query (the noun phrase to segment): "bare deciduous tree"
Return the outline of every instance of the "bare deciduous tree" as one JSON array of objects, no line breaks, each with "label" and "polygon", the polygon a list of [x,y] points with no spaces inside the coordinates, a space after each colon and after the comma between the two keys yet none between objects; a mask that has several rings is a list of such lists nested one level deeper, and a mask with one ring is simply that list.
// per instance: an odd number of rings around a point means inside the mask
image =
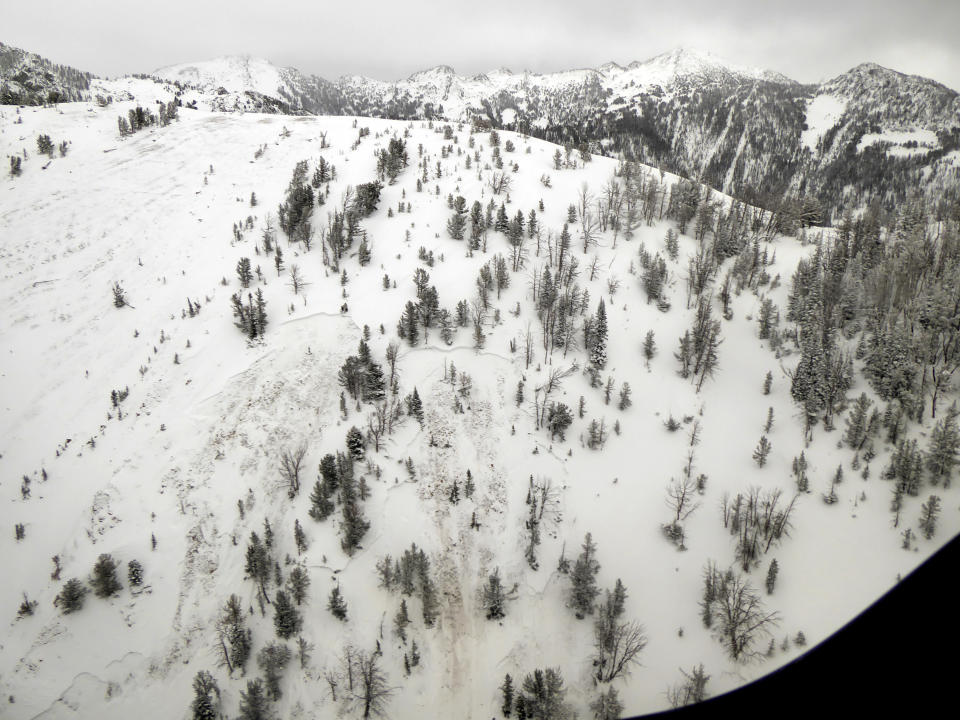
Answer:
[{"label": "bare deciduous tree", "polygon": [[380,667],[378,654],[354,650],[349,659],[350,669],[349,673],[352,680],[349,695],[349,702],[352,707],[363,712],[362,717],[366,719],[372,716],[385,717],[387,702],[395,690],[387,684],[387,677]]},{"label": "bare deciduous tree", "polygon": [[752,587],[747,579],[729,570],[722,572],[711,562],[704,572],[705,590],[702,604],[704,619],[709,621],[726,648],[728,654],[734,661],[747,661],[761,653],[756,649],[758,642],[772,636],[772,628],[779,624],[778,613],[766,611],[759,595]]},{"label": "bare deciduous tree", "polygon": [[702,664],[693,668],[689,674],[681,668],[680,672],[685,679],[667,690],[667,701],[673,709],[701,702],[708,697],[705,688],[710,676],[705,674],[704,668]]},{"label": "bare deciduous tree", "polygon": [[[539,425],[542,425],[546,416],[547,402],[551,392],[559,388],[565,378],[573,374],[577,368],[576,364],[566,368],[555,368],[550,371],[548,378],[543,384],[535,388],[535,403],[538,407]],[[543,392],[543,402],[539,403],[539,394]]]},{"label": "bare deciduous tree", "polygon": [[280,463],[280,474],[289,487],[289,493],[292,498],[300,491],[300,474],[302,463],[307,451],[307,444],[303,440],[295,449],[284,449],[281,454]]},{"label": "bare deciduous tree", "polygon": [[596,669],[596,679],[601,682],[610,682],[616,678],[629,674],[630,666],[639,663],[639,655],[648,642],[642,625],[636,622],[618,623],[616,615],[606,601],[600,605],[594,627],[594,646],[593,665]]},{"label": "bare deciduous tree", "polygon": [[682,522],[694,511],[699,507],[699,503],[695,501],[697,485],[695,480],[686,473],[680,480],[675,479],[668,485],[666,503],[674,514],[673,523],[677,524]]},{"label": "bare deciduous tree", "polygon": [[578,197],[578,214],[581,225],[581,232],[583,243],[583,253],[587,253],[591,245],[596,243],[596,235],[598,227],[598,221],[594,215],[590,210],[590,206],[593,201],[593,197],[588,188],[587,184],[584,182],[581,187]]},{"label": "bare deciduous tree", "polygon": [[374,411],[367,417],[367,433],[369,438],[374,441],[375,452],[379,452],[381,439],[387,430],[389,417],[389,411],[387,401],[383,401],[374,405]]},{"label": "bare deciduous tree", "polygon": [[488,185],[494,194],[498,195],[503,192],[509,193],[512,186],[512,177],[505,172],[500,172],[494,171],[490,177]]},{"label": "bare deciduous tree", "polygon": [[290,278],[288,283],[293,290],[295,294],[298,294],[300,289],[304,288],[309,284],[305,279],[297,264],[291,264],[289,268],[289,274]]}]

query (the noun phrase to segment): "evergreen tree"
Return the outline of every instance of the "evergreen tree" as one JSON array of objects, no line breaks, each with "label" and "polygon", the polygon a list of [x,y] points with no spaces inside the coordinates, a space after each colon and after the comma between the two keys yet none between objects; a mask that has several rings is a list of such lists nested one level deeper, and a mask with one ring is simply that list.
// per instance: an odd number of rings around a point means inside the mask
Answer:
[{"label": "evergreen tree", "polygon": [[572,584],[570,602],[578,619],[582,619],[587,614],[593,614],[595,598],[600,594],[596,581],[596,576],[600,566],[595,558],[596,546],[593,542],[591,533],[587,533],[582,547],[582,551],[575,562],[570,576]]},{"label": "evergreen tree", "polygon": [[310,496],[310,508],[308,512],[311,518],[317,521],[323,521],[334,511],[334,504],[331,498],[331,494],[326,480],[317,480]]},{"label": "evergreen tree", "polygon": [[342,518],[342,530],[341,547],[348,555],[352,555],[359,546],[361,540],[371,525],[364,517],[358,502],[356,483],[353,472],[353,461],[346,456],[338,453],[338,471],[340,487],[340,503]]},{"label": "evergreen tree", "polygon": [[357,251],[358,262],[361,267],[368,265],[372,256],[370,245],[365,231]]},{"label": "evergreen tree", "polygon": [[238,262],[236,268],[237,275],[242,287],[247,289],[253,279],[253,273],[251,269],[251,260],[247,257],[242,257]]},{"label": "evergreen tree", "polygon": [[120,308],[128,305],[125,295],[125,292],[119,282],[115,282],[112,289],[115,307]]},{"label": "evergreen tree", "polygon": [[240,691],[239,720],[271,720],[272,714],[269,707],[269,702],[264,692],[263,680],[257,679],[248,681],[246,692]]},{"label": "evergreen tree", "polygon": [[264,335],[268,321],[265,310],[266,301],[263,296],[262,289],[258,288],[255,296],[254,315],[254,323],[256,330],[256,335],[260,337]]},{"label": "evergreen tree", "polygon": [[931,434],[927,452],[926,465],[932,477],[932,482],[936,484],[942,481],[944,488],[949,488],[953,469],[957,464],[960,447],[960,428],[958,428],[958,417],[960,417],[960,411],[955,401],[948,410],[946,415],[937,423]]},{"label": "evergreen tree", "polygon": [[338,381],[340,384],[354,400],[360,399],[362,393],[367,367],[359,357],[351,355],[347,357],[338,372]]},{"label": "evergreen tree", "polygon": [[328,489],[331,493],[336,492],[339,488],[339,479],[336,459],[333,454],[328,453],[321,459],[320,470],[323,480],[326,484]]},{"label": "evergreen tree", "polygon": [[400,608],[394,618],[394,626],[396,634],[398,635],[405,644],[406,640],[406,628],[410,622],[406,600],[402,598]]},{"label": "evergreen tree", "polygon": [[645,336],[643,346],[643,354],[648,367],[650,360],[652,360],[656,352],[656,344],[653,330],[649,330]]},{"label": "evergreen tree", "polygon": [[601,691],[598,696],[590,705],[590,709],[593,714],[594,720],[618,720],[621,716],[623,709],[623,705],[620,701],[615,687],[609,686],[606,692]]},{"label": "evergreen tree", "polygon": [[266,586],[270,579],[270,572],[272,564],[267,548],[261,541],[256,532],[252,530],[246,553],[246,562],[245,569],[246,575],[257,584],[262,598],[267,599]]},{"label": "evergreen tree", "polygon": [[250,630],[244,627],[244,613],[237,595],[233,594],[229,597],[217,622],[217,628],[220,639],[223,661],[232,670],[238,668],[243,672],[252,648],[252,636]]},{"label": "evergreen tree", "polygon": [[670,228],[667,231],[665,238],[665,247],[669,256],[672,261],[676,261],[678,257],[679,251],[678,235],[674,229]]},{"label": "evergreen tree", "polygon": [[806,473],[807,464],[803,451],[800,456],[794,458],[792,465],[792,471],[797,483],[798,492],[804,493],[808,491],[809,483]]},{"label": "evergreen tree", "polygon": [[768,371],[765,377],[763,388],[763,395],[769,395],[771,390],[773,377],[772,372]]},{"label": "evergreen tree", "polygon": [[85,596],[89,590],[78,578],[72,578],[65,583],[60,592],[55,598],[54,603],[65,615],[82,609]]},{"label": "evergreen tree", "polygon": [[761,468],[766,464],[767,458],[772,447],[766,435],[762,435],[758,444],[753,453],[753,458]]},{"label": "evergreen tree", "polygon": [[217,720],[220,716],[219,708],[220,702],[220,693],[216,681],[208,671],[202,670],[195,675],[193,682],[194,696],[191,706],[192,720]]},{"label": "evergreen tree", "polygon": [[693,346],[689,331],[686,331],[683,336],[679,339],[679,350],[675,353],[675,357],[680,361],[681,367],[678,372],[682,378],[686,378],[690,377],[693,351]]},{"label": "evergreen tree", "polygon": [[452,207],[453,213],[447,223],[447,231],[451,238],[461,241],[464,237],[467,220],[466,199],[458,195],[453,203]]},{"label": "evergreen tree", "polygon": [[859,450],[862,446],[867,437],[869,417],[869,412],[872,402],[865,393],[861,393],[858,399],[855,401],[854,406],[847,418],[847,428],[843,438],[844,442],[850,447]]},{"label": "evergreen tree", "polygon": [[514,699],[514,690],[512,678],[509,673],[507,673],[504,680],[499,689],[501,690],[503,697],[501,709],[505,717],[510,717]]},{"label": "evergreen tree", "polygon": [[347,605],[341,594],[339,585],[336,585],[331,591],[328,602],[328,610],[338,619],[345,622],[347,618]]},{"label": "evergreen tree", "polygon": [[612,594],[608,591],[606,600],[611,612],[613,618],[619,618],[624,613],[625,607],[625,602],[627,595],[625,588],[619,577],[616,581],[614,590]]},{"label": "evergreen tree", "polygon": [[300,524],[298,519],[295,519],[294,530],[294,535],[295,545],[297,548],[298,555],[303,553],[307,548],[308,545],[305,534]]},{"label": "evergreen tree", "polygon": [[522,685],[525,714],[527,718],[539,720],[558,720],[567,715],[570,711],[565,702],[565,695],[566,691],[559,668],[549,668],[545,670],[537,669],[525,677]]},{"label": "evergreen tree", "polygon": [[52,158],[54,150],[54,145],[49,135],[41,134],[37,138],[37,149],[40,154],[46,154]]},{"label": "evergreen tree", "polygon": [[593,344],[590,350],[590,363],[597,368],[603,368],[606,363],[606,349],[608,328],[604,301],[602,298],[599,303],[593,326]]},{"label": "evergreen tree", "polygon": [[365,452],[365,440],[361,431],[353,425],[347,433],[346,438],[346,445],[349,452],[353,459],[357,461],[363,461]]},{"label": "evergreen tree", "polygon": [[362,399],[366,402],[378,402],[384,399],[386,392],[384,375],[383,370],[380,364],[374,362],[370,362],[367,367],[363,380],[362,393]]},{"label": "evergreen tree", "polygon": [[291,570],[287,580],[287,584],[290,595],[296,604],[299,606],[307,599],[307,595],[310,583],[309,575],[305,567],[298,565]]},{"label": "evergreen tree", "polygon": [[285,590],[278,590],[276,594],[274,605],[274,624],[277,635],[283,639],[287,639],[298,633],[302,627],[302,617],[299,611],[293,603]]},{"label": "evergreen tree", "polygon": [[271,700],[276,701],[282,697],[280,683],[282,671],[292,657],[292,653],[286,645],[278,643],[273,643],[262,648],[257,656],[257,663],[264,675],[264,683],[267,697]]},{"label": "evergreen tree", "polygon": [[119,564],[108,554],[101,554],[93,568],[93,574],[91,580],[91,585],[95,594],[99,597],[109,597],[116,594],[123,588],[117,576],[116,570]]},{"label": "evergreen tree", "polygon": [[[373,182],[357,184],[356,189],[355,208],[357,213],[362,217],[368,216],[376,210],[380,199],[380,193],[383,187],[381,182]],[[353,214],[355,213],[348,213],[348,220]]]},{"label": "evergreen tree", "polygon": [[418,572],[420,584],[420,589],[422,605],[422,617],[426,627],[433,627],[437,616],[439,612],[439,602],[436,596],[436,589],[432,580],[429,575],[429,564],[425,555],[421,549],[418,567]]},{"label": "evergreen tree", "polygon": [[769,567],[765,582],[767,594],[771,594],[773,593],[778,573],[779,567],[776,559],[773,559]]},{"label": "evergreen tree", "polygon": [[407,402],[407,414],[415,418],[422,426],[424,418],[422,402],[420,398],[416,387],[415,387]]},{"label": "evergreen tree", "polygon": [[411,346],[415,346],[419,340],[419,314],[417,308],[412,301],[408,301],[403,312],[398,326],[398,330],[401,337],[407,340]]},{"label": "evergreen tree", "polygon": [[128,562],[128,583],[133,587],[135,586],[140,587],[143,583],[143,569],[141,563],[135,559]]},{"label": "evergreen tree", "polygon": [[919,525],[923,536],[928,540],[932,538],[935,533],[937,521],[941,507],[941,502],[939,497],[935,495],[930,495],[926,503],[922,504],[922,513]]},{"label": "evergreen tree", "polygon": [[561,441],[565,439],[564,432],[572,424],[573,418],[569,407],[562,403],[551,403],[548,409],[546,426],[550,431],[552,440],[559,434]]},{"label": "evergreen tree", "polygon": [[496,231],[506,233],[509,228],[509,220],[505,210],[505,206],[502,202],[497,211],[496,219],[494,224],[494,228]]},{"label": "evergreen tree", "polygon": [[770,298],[765,298],[762,303],[758,319],[759,327],[759,339],[764,340],[769,339],[771,334],[771,330],[774,326],[775,314],[774,304]]},{"label": "evergreen tree", "polygon": [[483,605],[486,611],[486,616],[488,620],[495,620],[505,618],[505,595],[499,574],[498,568],[488,577],[488,581],[483,590]]}]

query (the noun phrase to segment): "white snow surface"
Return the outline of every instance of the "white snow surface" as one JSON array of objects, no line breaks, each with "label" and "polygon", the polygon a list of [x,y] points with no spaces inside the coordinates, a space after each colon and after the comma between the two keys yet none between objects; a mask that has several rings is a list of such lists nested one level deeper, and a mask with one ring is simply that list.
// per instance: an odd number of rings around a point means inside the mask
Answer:
[{"label": "white snow surface", "polygon": [[285,84],[280,69],[264,59],[246,55],[221,57],[193,64],[181,64],[165,67],[154,71],[154,76],[171,81],[178,81],[194,85],[209,91],[215,91],[221,87],[231,90],[242,91],[251,90],[273,97],[277,96],[278,88]]},{"label": "white snow surface", "polygon": [[839,122],[847,106],[847,102],[845,98],[829,94],[820,94],[815,97],[807,104],[805,121],[807,125],[801,136],[801,143],[812,151],[816,151],[818,142],[822,136]]},{"label": "white snow surface", "polygon": [[[197,670],[214,672],[227,716],[236,716],[240,692],[257,671],[252,659],[245,679],[217,667],[214,620],[230,592],[255,609],[254,583],[244,579],[245,542],[270,519],[280,559],[298,556],[291,537],[295,517],[304,525],[310,545],[302,557],[312,581],[303,635],[315,648],[305,672],[293,661],[285,673],[278,717],[333,717],[338,711],[321,676],[347,642],[371,650],[381,633],[391,717],[498,717],[503,674],[520,679],[537,667],[558,666],[580,717],[593,699],[590,619],[577,621],[565,603],[570,580],[555,569],[562,550],[573,560],[587,531],[597,542],[601,589],[622,578],[628,592],[626,616],[644,623],[649,643],[629,678],[614,682],[629,714],[661,710],[680,669],[704,663],[715,696],[795,659],[799,648],[779,649],[781,640],[802,630],[812,645],[841,627],[960,530],[956,483],[946,491],[939,534],[906,553],[888,515],[889,486],[879,477],[890,450],[882,445],[866,482],[848,468],[853,454],[820,428],[806,448],[787,378],[797,354],[777,359],[758,337],[755,318],[763,298],[746,292],[733,299],[734,319],[724,322],[719,373],[698,392],[677,374],[673,350],[694,312],[685,308],[683,277],[695,240],[680,236],[680,259],[669,263],[669,313],[645,302],[637,276],[639,247],[662,254],[667,221],[641,227],[631,241],[605,234],[587,256],[573,242],[592,307],[604,296],[611,330],[606,370],[617,388],[610,403],[576,371],[553,398],[575,409],[582,394],[587,408],[560,443],[534,427],[531,398],[551,367],[584,364],[582,349],[545,358],[527,281],[543,260],[532,253],[493,307],[483,351],[474,350],[468,327],[447,347],[434,329],[416,348],[402,343],[398,368],[402,396],[417,388],[425,404],[424,427],[409,419],[369,459],[382,473],[365,472],[371,495],[363,507],[372,527],[353,558],[340,550],[338,514],[319,524],[307,517],[312,470],[299,497],[289,499],[277,473],[279,450],[307,441],[307,469],[342,447],[347,428],[364,425],[370,405],[340,417],[337,369],[369,325],[374,359],[381,363],[404,304],[415,297],[412,278],[421,245],[437,259],[427,270],[445,308],[472,297],[480,266],[510,249],[502,234],[490,231],[487,252],[473,254],[445,233],[448,193],[488,202],[489,135],[476,134],[481,179],[456,152],[441,160],[441,126],[367,119],[222,114],[182,109],[178,122],[118,139],[116,118],[136,103],[126,99],[105,108],[82,102],[51,108],[0,108],[0,153],[28,153],[22,177],[0,180],[0,296],[7,310],[0,328],[0,548],[7,559],[0,603],[0,697],[10,718],[164,718],[186,716]],[[750,573],[758,589],[773,556],[781,566],[776,592],[763,600],[782,615],[773,658],[747,665],[734,664],[698,619],[702,569],[707,559],[733,564],[734,542],[721,525],[719,498],[757,485],[791,494],[790,462],[805,449],[814,493],[798,498],[793,533]],[[280,236],[287,268],[278,276],[270,256],[255,252],[268,211],[275,216],[296,161],[323,156],[338,168],[326,204],[313,212],[315,231],[349,186],[375,178],[374,149],[406,133],[411,165],[383,191],[380,209],[364,222],[374,253],[368,268],[346,259],[347,286],[322,264],[319,241],[308,253]],[[508,214],[537,207],[543,229],[558,233],[583,182],[597,193],[615,172],[616,161],[600,157],[576,170],[553,171],[554,145],[502,131],[517,147]],[[412,600],[410,633],[421,649],[421,665],[405,678],[402,645],[390,632],[400,599],[377,586],[374,565],[387,552],[396,557],[413,542],[427,552],[438,581],[442,611],[436,628],[425,629]],[[100,553],[143,562],[146,588],[107,599],[88,596],[82,611],[63,616],[52,604],[65,579],[86,578]],[[692,419],[704,424],[695,467],[710,477],[699,508],[687,522],[687,551],[679,552],[662,537],[665,488],[686,460]],[[261,267],[270,323],[265,341],[250,346],[233,324],[228,297],[239,289],[234,269],[240,256]],[[524,561],[526,494],[531,474],[557,488],[556,513],[547,513],[537,572]],[[795,263],[813,248],[789,237],[770,243],[780,287],[764,290],[782,309]],[[484,619],[477,591],[494,568],[517,594],[500,623]],[[587,449],[582,439],[592,417],[622,425],[600,452]],[[462,414],[454,412],[454,389],[442,379],[451,363],[474,380]],[[763,470],[750,459],[770,407],[774,407],[773,450]],[[35,152],[38,133],[71,142],[68,156],[50,161]],[[338,582],[349,605],[349,623],[338,622],[325,609],[327,595]],[[248,617],[256,650],[275,639],[271,615]],[[478,484],[475,496],[453,505],[446,499],[453,479],[462,483],[469,468]],[[827,507],[819,498],[839,463],[847,469],[838,504]],[[288,285],[290,264],[297,263],[311,285],[296,297]],[[659,352],[646,369],[640,349],[645,332],[654,329]],[[430,179],[417,194],[419,144],[429,156]],[[535,338],[535,363],[525,368],[522,338],[529,324]],[[33,616],[15,620],[23,591],[40,604]],[[110,286],[122,282],[132,307],[114,308]],[[122,420],[109,405],[110,390],[126,388]],[[921,498],[908,498],[903,522],[916,526]],[[616,393],[628,380],[634,406],[618,411]],[[249,216],[255,225],[236,242],[231,227]],[[670,414],[686,423],[673,435],[662,424]],[[468,129],[455,127],[456,147],[467,151]],[[200,302],[199,316],[184,316],[187,298]],[[760,393],[767,370],[775,374],[771,395]],[[55,554],[64,565],[59,582],[50,578]],[[519,379],[525,379],[525,402],[513,402]],[[418,471],[412,482],[401,464],[409,457]],[[599,273],[589,281],[587,268],[596,253]],[[29,499],[21,496],[21,477],[31,478]],[[26,539],[14,540],[13,524],[25,525]],[[354,151],[359,126],[372,130]],[[852,393],[870,390],[859,377]],[[397,288],[382,289],[386,273]]]}]

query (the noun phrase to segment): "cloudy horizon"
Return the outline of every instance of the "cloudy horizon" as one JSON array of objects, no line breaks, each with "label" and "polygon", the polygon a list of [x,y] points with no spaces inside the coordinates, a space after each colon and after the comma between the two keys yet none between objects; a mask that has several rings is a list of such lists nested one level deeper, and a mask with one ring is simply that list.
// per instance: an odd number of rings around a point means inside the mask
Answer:
[{"label": "cloudy horizon", "polygon": [[258,7],[240,7],[224,0],[193,1],[170,0],[161,7],[138,8],[137,15],[118,13],[115,4],[100,0],[76,0],[66,6],[46,0],[6,8],[0,41],[105,77],[152,71],[164,66],[201,61],[224,55],[252,55],[328,79],[353,74],[394,81],[435,65],[451,65],[460,75],[471,75],[502,67],[520,71],[546,72],[646,60],[681,46],[707,52],[737,65],[770,69],[807,84],[832,78],[863,62],[874,62],[897,71],[928,77],[960,91],[960,49],[951,34],[960,24],[960,3],[945,4],[932,0],[915,0],[906,11],[898,3],[857,0],[842,5],[824,0],[813,0],[800,7],[794,2],[750,0],[724,3],[688,0],[680,11],[656,3],[621,0],[596,0],[588,6],[566,2],[489,0],[482,7],[409,0],[401,5],[365,0],[323,7],[285,0]]}]

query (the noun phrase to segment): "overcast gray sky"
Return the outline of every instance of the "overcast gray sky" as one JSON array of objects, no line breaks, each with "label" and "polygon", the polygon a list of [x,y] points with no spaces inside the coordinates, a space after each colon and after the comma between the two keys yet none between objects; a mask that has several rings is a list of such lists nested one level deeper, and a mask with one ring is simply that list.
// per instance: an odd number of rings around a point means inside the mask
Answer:
[{"label": "overcast gray sky", "polygon": [[870,61],[904,72],[928,76],[960,91],[960,3],[955,0],[739,0],[731,2],[716,0],[473,0],[395,0],[391,2],[367,0],[260,0],[167,0],[145,3],[122,3],[110,0],[0,0],[0,40],[100,75],[147,72],[165,65],[201,60],[225,54],[251,54],[330,79],[352,72],[390,81],[437,64],[450,64],[462,75],[503,67],[542,72],[646,59],[680,45],[705,50],[739,64],[770,68],[805,83],[834,77],[861,62]]}]

